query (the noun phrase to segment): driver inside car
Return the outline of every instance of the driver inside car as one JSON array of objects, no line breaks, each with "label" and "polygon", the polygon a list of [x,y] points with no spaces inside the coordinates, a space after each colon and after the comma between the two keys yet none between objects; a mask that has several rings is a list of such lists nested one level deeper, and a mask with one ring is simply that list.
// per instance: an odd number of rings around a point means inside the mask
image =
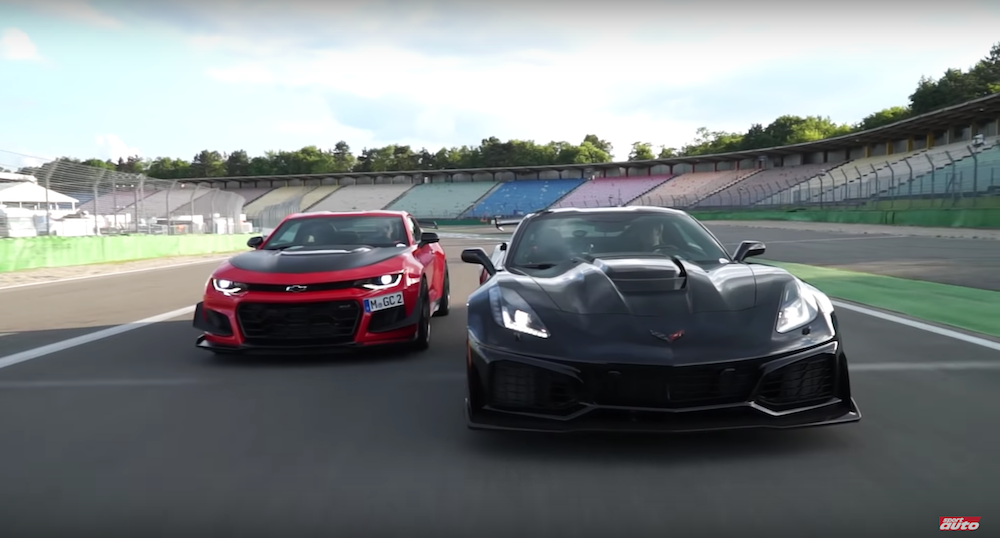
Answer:
[{"label": "driver inside car", "polygon": [[647,220],[638,222],[632,225],[626,233],[630,238],[636,252],[653,252],[659,247],[664,246],[662,242],[662,232],[661,223]]}]

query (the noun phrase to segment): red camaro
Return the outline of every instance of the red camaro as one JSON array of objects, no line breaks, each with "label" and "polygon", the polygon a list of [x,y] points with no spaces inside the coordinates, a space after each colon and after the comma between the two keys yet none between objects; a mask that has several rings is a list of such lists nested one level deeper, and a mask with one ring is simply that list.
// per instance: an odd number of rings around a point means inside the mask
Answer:
[{"label": "red camaro", "polygon": [[194,315],[194,327],[204,333],[196,340],[199,348],[221,353],[323,352],[338,348],[364,347],[383,344],[403,344],[422,351],[430,345],[430,317],[447,315],[449,308],[449,278],[445,255],[436,233],[422,231],[420,222],[404,211],[365,211],[361,212],[296,214],[285,218],[267,238],[253,237],[247,243],[253,250],[231,258],[214,271]]}]

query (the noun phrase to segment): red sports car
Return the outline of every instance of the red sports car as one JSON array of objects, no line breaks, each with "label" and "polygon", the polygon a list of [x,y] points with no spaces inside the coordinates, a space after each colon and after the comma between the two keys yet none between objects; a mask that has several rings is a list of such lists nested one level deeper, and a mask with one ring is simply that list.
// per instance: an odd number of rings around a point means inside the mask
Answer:
[{"label": "red sports car", "polygon": [[[445,254],[436,233],[423,231],[420,222],[408,213],[397,211],[334,212],[296,214],[286,217],[268,237],[253,237],[247,242],[252,251],[235,256],[216,269],[206,285],[203,301],[196,306],[193,325],[203,333],[197,340],[197,347],[219,353],[325,352],[338,348],[354,348],[385,344],[402,344],[420,351],[429,347],[431,317],[449,314],[449,277]],[[436,228],[436,224],[424,222],[425,226]]]}]

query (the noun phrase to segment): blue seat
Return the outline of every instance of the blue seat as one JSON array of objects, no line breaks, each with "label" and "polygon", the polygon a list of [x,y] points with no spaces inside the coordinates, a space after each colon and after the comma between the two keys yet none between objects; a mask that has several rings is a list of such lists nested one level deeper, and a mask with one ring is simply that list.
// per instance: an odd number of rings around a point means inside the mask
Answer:
[{"label": "blue seat", "polygon": [[464,214],[467,218],[480,218],[498,216],[507,217],[526,214],[546,208],[583,183],[584,179],[552,179],[548,180],[517,180],[504,183]]}]

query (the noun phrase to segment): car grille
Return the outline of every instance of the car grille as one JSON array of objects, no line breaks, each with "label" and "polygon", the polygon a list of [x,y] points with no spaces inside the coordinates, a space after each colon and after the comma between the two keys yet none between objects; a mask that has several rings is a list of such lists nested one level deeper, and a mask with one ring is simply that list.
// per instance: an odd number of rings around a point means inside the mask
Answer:
[{"label": "car grille", "polygon": [[759,361],[748,361],[735,364],[718,364],[680,367],[634,366],[605,366],[589,368],[584,377],[596,404],[610,406],[656,408],[677,408],[697,406],[720,405],[747,401],[759,378]]},{"label": "car grille", "polygon": [[573,407],[577,399],[578,382],[574,378],[550,370],[510,361],[499,361],[491,365],[490,385],[491,405],[498,408],[525,410],[554,411]]},{"label": "car grille", "polygon": [[677,367],[573,364],[581,373],[580,379],[548,369],[510,361],[499,361],[491,365],[490,387],[491,405],[500,408],[547,410],[569,409],[587,401],[599,405],[619,407],[662,409],[731,404],[748,401],[760,377],[760,361],[747,361],[736,364],[719,364],[703,366]]},{"label": "car grille", "polygon": [[261,345],[328,345],[352,342],[360,320],[361,310],[357,301],[334,301],[328,302],[268,303],[252,302],[241,303],[237,309],[237,316],[242,332],[248,344]]},{"label": "car grille", "polygon": [[757,398],[758,402],[769,408],[777,410],[823,402],[834,396],[836,385],[836,357],[830,353],[818,356],[804,359],[778,369],[766,375],[762,381]]}]

